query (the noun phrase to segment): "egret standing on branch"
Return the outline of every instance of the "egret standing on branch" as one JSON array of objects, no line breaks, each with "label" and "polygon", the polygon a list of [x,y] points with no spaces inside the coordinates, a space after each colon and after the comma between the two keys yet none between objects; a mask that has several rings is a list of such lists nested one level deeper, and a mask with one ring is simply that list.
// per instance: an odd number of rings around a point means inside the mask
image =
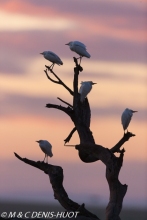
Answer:
[{"label": "egret standing on branch", "polygon": [[53,69],[54,65],[54,64],[63,65],[63,63],[59,57],[54,53],[50,51],[45,51],[41,53],[39,53],[43,55],[45,59],[50,60],[48,61],[52,62],[52,65],[48,68]]},{"label": "egret standing on branch", "polygon": [[98,83],[94,83],[91,81],[83,81],[85,82],[81,82],[81,86],[79,90],[80,96],[80,101],[83,102],[86,97],[91,90],[92,89],[92,85],[96,84]]},{"label": "egret standing on branch", "polygon": [[45,154],[45,156],[43,162],[45,161],[45,157],[46,159],[47,164],[48,162],[48,156],[52,157],[53,156],[52,151],[52,146],[48,141],[44,140],[40,140],[35,142],[38,142],[41,149]]},{"label": "egret standing on branch", "polygon": [[80,64],[81,62],[82,57],[85,57],[90,58],[91,57],[89,53],[87,52],[86,47],[84,44],[78,41],[72,41],[64,45],[68,45],[70,47],[71,51],[73,51],[77,53],[77,54],[81,56],[78,58],[77,59],[81,58],[80,59]]},{"label": "egret standing on branch", "polygon": [[124,131],[125,134],[125,131],[128,127],[130,122],[133,115],[133,113],[137,112],[138,111],[134,111],[130,109],[126,108],[122,114],[121,119],[122,124]]}]

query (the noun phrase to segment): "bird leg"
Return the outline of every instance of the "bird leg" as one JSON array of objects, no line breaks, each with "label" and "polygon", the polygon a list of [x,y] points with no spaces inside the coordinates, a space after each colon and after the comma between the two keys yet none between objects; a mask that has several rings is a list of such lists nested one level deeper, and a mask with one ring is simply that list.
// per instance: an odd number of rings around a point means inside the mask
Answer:
[{"label": "bird leg", "polygon": [[[54,63],[50,66],[51,70],[53,70],[54,64],[56,63]],[[52,67],[52,68],[51,69],[51,67]]]},{"label": "bird leg", "polygon": [[45,154],[46,162],[48,165],[48,156],[49,155]]},{"label": "bird leg", "polygon": [[45,153],[45,156],[43,160],[44,163],[46,156],[46,155]]},{"label": "bird leg", "polygon": [[81,63],[82,57],[81,56],[79,57],[80,61],[79,66]]},{"label": "bird leg", "polygon": [[82,58],[82,56],[79,57],[75,59],[80,59],[80,61],[78,65],[80,66]]},{"label": "bird leg", "polygon": [[125,129],[124,132],[124,137],[128,132],[129,134],[128,128],[125,133]]},{"label": "bird leg", "polygon": [[51,66],[47,66],[47,68],[51,71],[52,71],[55,63],[52,63]]},{"label": "bird leg", "polygon": [[128,133],[129,132],[127,128],[126,133],[124,129],[124,135]]}]

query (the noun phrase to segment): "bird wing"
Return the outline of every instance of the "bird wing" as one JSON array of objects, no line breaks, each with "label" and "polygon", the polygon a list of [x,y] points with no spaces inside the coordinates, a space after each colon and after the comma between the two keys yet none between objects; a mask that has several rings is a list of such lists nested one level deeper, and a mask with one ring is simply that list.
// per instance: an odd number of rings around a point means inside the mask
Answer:
[{"label": "bird wing", "polygon": [[47,141],[45,142],[46,154],[51,157],[53,156],[52,151],[52,145]]},{"label": "bird wing", "polygon": [[82,81],[79,91],[79,92],[81,95],[83,88],[84,85]]},{"label": "bird wing", "polygon": [[62,66],[63,63],[59,57],[59,56],[54,53],[55,52],[49,51],[48,52],[48,56],[50,61],[57,64],[61,64]]},{"label": "bird wing", "polygon": [[82,84],[79,90],[80,95],[80,99],[82,103],[83,102],[85,97],[86,97],[91,90],[92,86],[89,82],[82,82]]},{"label": "bird wing", "polygon": [[48,148],[46,151],[46,154],[51,157],[53,156],[52,151],[52,150]]},{"label": "bird wing", "polygon": [[73,42],[74,46],[81,47],[85,49],[86,49],[86,46],[82,43],[78,41],[75,41]]},{"label": "bird wing", "polygon": [[84,44],[78,41],[74,41],[72,46],[71,50],[76,52],[78,54],[83,57],[83,56],[89,58],[91,57],[89,53],[87,52],[86,47]]},{"label": "bird wing", "polygon": [[53,156],[52,151],[52,146],[48,141],[44,140],[41,144],[40,142],[40,145],[39,145],[42,151],[46,154],[51,157]]}]

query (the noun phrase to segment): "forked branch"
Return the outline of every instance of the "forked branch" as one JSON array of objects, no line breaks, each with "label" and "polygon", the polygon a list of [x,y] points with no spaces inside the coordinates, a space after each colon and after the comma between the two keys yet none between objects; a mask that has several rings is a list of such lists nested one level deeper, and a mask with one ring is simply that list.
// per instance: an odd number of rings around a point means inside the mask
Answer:
[{"label": "forked branch", "polygon": [[72,112],[73,110],[69,107],[66,108],[60,105],[52,104],[48,103],[50,104],[46,104],[47,109],[48,108],[52,108],[60,110],[64,112],[70,116],[71,118]]},{"label": "forked branch", "polygon": [[53,82],[61,85],[65,88],[67,88],[65,89],[69,91],[68,92],[72,95],[73,95],[73,91],[58,77],[53,71],[53,70],[49,68],[51,67],[49,67],[45,65],[45,66],[48,70],[49,71],[56,77],[57,80],[58,78],[58,81],[53,80],[48,74],[46,69],[45,71],[44,69],[44,71],[46,74],[47,78]]}]

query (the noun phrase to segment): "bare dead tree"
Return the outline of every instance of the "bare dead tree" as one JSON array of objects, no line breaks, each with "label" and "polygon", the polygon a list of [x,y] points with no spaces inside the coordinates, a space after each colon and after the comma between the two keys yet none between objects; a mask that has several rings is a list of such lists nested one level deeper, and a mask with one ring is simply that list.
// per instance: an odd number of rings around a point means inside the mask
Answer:
[{"label": "bare dead tree", "polygon": [[[100,160],[105,164],[106,168],[106,179],[108,183],[110,192],[110,197],[109,202],[106,208],[106,220],[120,220],[119,215],[121,211],[124,197],[127,191],[127,184],[121,184],[118,178],[123,162],[124,152],[125,152],[124,148],[121,149],[122,145],[132,137],[136,135],[129,132],[125,133],[118,143],[110,149],[106,148],[103,146],[96,144],[91,129],[90,131],[90,126],[91,112],[89,103],[87,97],[82,104],[80,100],[80,95],[78,92],[78,78],[79,74],[83,69],[78,63],[76,58],[74,58],[75,65],[74,70],[73,91],[66,85],[64,83],[48,66],[44,66],[47,68],[44,71],[48,79],[54,83],[61,85],[70,93],[73,98],[72,104],[69,103],[58,97],[59,100],[67,106],[67,107],[50,103],[45,105],[48,108],[53,108],[62,111],[68,115],[73,122],[74,126],[72,130],[69,134],[64,140],[65,144],[70,141],[74,132],[78,132],[80,144],[75,146],[75,148],[78,152],[79,157],[82,161],[86,163],[90,163],[95,162]],[[76,218],[80,220],[82,219],[89,220],[95,219],[99,219],[97,216],[90,212],[85,208],[85,204],[80,205],[69,198],[68,195],[63,186],[63,171],[62,167],[44,163],[45,162],[37,162],[21,157],[15,153],[15,156],[20,160],[43,171],[49,176],[50,182],[52,186],[54,194],[54,198],[58,200],[60,204],[64,207],[66,211],[71,211],[78,212],[78,217]],[[51,75],[55,76],[56,80],[52,79]],[[118,158],[115,154],[116,152],[120,154]]]}]

